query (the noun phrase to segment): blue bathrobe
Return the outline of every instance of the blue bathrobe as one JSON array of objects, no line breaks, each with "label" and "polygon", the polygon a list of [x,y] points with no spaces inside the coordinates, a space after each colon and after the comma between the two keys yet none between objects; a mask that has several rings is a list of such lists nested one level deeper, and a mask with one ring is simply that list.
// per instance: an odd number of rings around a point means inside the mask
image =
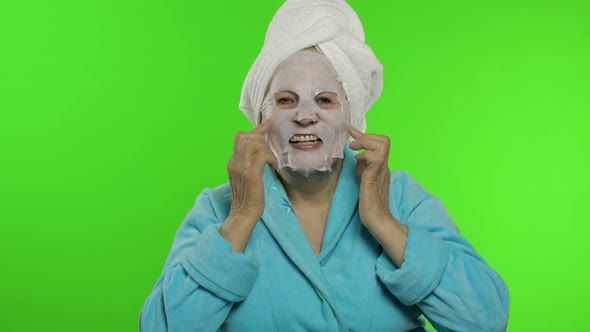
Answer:
[{"label": "blue bathrobe", "polygon": [[228,215],[231,204],[230,185],[225,184],[213,189],[205,189],[198,197],[194,206],[180,226],[162,273],[142,309],[139,321],[140,331],[425,331],[423,313],[439,331],[505,331],[507,321],[509,300],[506,286],[500,277],[460,234],[441,202],[426,191],[405,172],[391,172],[390,209],[395,218],[409,227],[403,266],[397,267],[360,221],[358,208],[359,180],[356,174],[354,152],[346,147],[342,171],[331,203],[320,255],[314,254],[299,224],[276,172],[267,166],[264,171],[265,209],[261,219],[255,227],[244,253],[233,252],[229,243],[219,233],[219,228]]}]

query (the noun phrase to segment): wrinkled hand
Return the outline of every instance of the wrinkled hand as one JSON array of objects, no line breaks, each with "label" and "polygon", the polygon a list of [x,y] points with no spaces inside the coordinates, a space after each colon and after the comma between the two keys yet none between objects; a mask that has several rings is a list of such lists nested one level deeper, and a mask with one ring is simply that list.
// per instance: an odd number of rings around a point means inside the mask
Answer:
[{"label": "wrinkled hand", "polygon": [[354,139],[350,144],[350,148],[357,151],[362,149],[366,150],[355,155],[357,160],[356,171],[360,179],[359,198],[359,211],[361,220],[365,226],[371,226],[381,220],[391,218],[391,213],[389,209],[389,201],[390,171],[388,165],[388,159],[390,147],[390,140],[387,136],[371,134],[365,134],[351,126],[348,126],[347,131]]},{"label": "wrinkled hand", "polygon": [[264,208],[264,191],[262,177],[263,169],[266,164],[274,163],[276,159],[270,149],[266,141],[265,136],[271,124],[270,120],[265,120],[253,130],[248,132],[239,132],[235,135],[234,150],[232,155],[227,165],[231,189],[232,201],[230,215],[234,217],[238,216],[253,221],[259,220],[262,215]]}]

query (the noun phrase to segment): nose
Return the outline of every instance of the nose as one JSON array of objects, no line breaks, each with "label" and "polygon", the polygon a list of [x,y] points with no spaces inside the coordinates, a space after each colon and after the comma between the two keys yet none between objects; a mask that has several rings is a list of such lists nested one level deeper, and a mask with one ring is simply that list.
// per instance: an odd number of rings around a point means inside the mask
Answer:
[{"label": "nose", "polygon": [[295,121],[304,126],[307,126],[316,122],[317,122],[317,119],[313,119],[308,117],[306,117],[299,119],[295,119]]},{"label": "nose", "polygon": [[304,107],[302,107],[296,111],[294,115],[293,120],[301,125],[306,126],[310,125],[317,122],[319,119],[317,112],[318,111],[315,111],[309,107],[305,107],[306,105],[300,105]]},{"label": "nose", "polygon": [[294,116],[293,120],[298,123],[304,126],[308,126],[309,125],[317,122],[318,121],[318,117],[317,113],[307,112],[301,112],[297,111]]}]

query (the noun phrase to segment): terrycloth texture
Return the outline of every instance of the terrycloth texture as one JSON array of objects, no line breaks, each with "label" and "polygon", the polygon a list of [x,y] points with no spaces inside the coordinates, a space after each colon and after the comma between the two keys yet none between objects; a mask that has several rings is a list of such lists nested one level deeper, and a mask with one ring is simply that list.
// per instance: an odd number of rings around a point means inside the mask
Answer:
[{"label": "terrycloth texture", "polygon": [[338,74],[350,104],[351,125],[364,132],[366,128],[365,114],[381,93],[383,84],[382,66],[370,48],[364,42],[364,33],[363,28],[356,14],[344,0],[288,0],[278,10],[272,20],[267,31],[263,48],[251,68],[243,85],[239,107],[255,127],[261,122],[261,109],[266,90],[276,67],[290,55],[305,48],[317,45],[333,66]]},{"label": "terrycloth texture", "polygon": [[283,187],[273,170],[266,166],[264,173],[265,211],[252,234],[245,253],[231,252],[229,243],[220,236],[218,228],[228,215],[231,203],[230,186],[226,184],[214,189],[207,189],[200,194],[195,205],[179,229],[162,274],[145,303],[140,316],[140,331],[425,331],[421,315],[426,314],[438,331],[505,331],[508,309],[508,292],[502,280],[484,261],[458,231],[439,200],[428,193],[405,172],[391,172],[390,208],[393,215],[408,226],[409,234],[402,268],[397,268],[360,221],[358,211],[358,179],[356,175],[354,153],[346,147],[343,169],[332,201],[320,254],[315,256],[298,223]]}]

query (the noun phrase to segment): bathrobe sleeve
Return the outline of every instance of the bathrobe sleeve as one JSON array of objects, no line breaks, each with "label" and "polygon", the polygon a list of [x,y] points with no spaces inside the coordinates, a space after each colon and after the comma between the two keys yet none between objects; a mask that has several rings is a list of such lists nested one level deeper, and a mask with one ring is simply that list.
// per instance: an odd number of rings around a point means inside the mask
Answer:
[{"label": "bathrobe sleeve", "polygon": [[417,305],[438,331],[505,331],[507,323],[509,299],[507,287],[501,278],[477,253],[474,249],[460,234],[440,200],[426,192],[422,187],[407,174],[403,172],[392,185],[394,198],[398,202],[392,203],[392,212],[396,206],[400,219],[409,229],[403,265],[398,269],[385,252],[379,257],[376,266],[377,275],[393,295],[406,305]]},{"label": "bathrobe sleeve", "polygon": [[139,321],[139,331],[217,331],[225,320],[233,304],[242,300],[248,295],[258,273],[258,263],[246,254],[233,252],[229,243],[218,233],[222,221],[217,218],[211,197],[212,191],[207,189],[199,195],[193,208],[182,223],[177,233],[162,273],[141,310]]}]

